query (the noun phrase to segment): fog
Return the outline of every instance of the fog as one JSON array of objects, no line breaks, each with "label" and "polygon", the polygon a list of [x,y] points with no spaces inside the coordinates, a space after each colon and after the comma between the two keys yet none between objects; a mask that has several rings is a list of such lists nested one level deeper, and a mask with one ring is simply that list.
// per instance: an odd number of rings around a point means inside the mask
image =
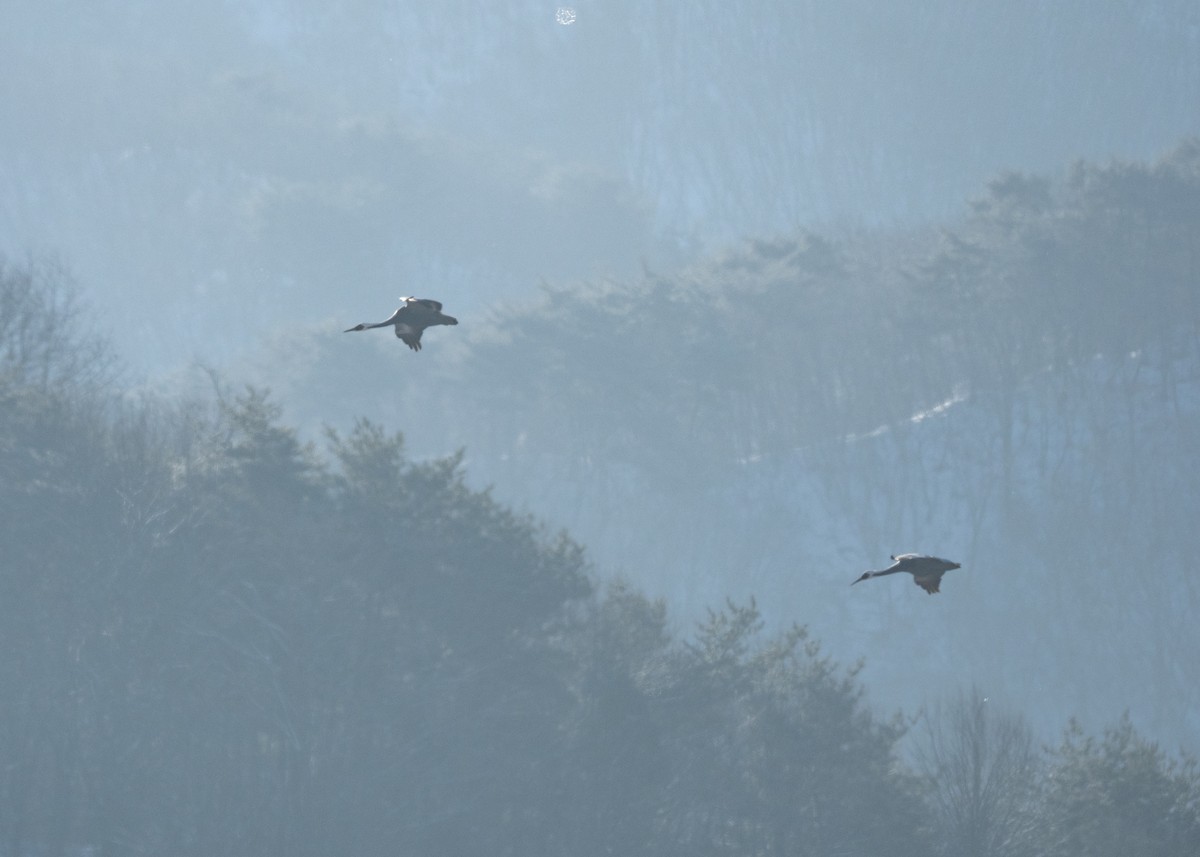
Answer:
[{"label": "fog", "polygon": [[[229,2],[5,2],[0,30],[0,571],[7,622],[0,713],[0,853],[887,853],[1195,853],[1200,785],[1186,754],[1200,749],[1200,591],[1193,570],[1200,502],[1200,13],[1192,2],[1012,3],[580,3]],[[1125,787],[1123,760],[1138,759],[1149,804],[1191,808],[1077,829],[1076,805],[1100,805]],[[437,299],[460,324],[427,329],[416,353],[386,330],[342,331],[392,314],[402,294]],[[960,562],[929,596],[905,574],[848,584],[908,551]],[[965,809],[953,785],[984,770],[1002,784]]]},{"label": "fog", "polygon": [[954,4],[693,4],[676,10],[617,3],[579,4],[572,25],[557,24],[554,7],[535,2],[426,8],[397,3],[124,3],[81,8],[70,2],[9,2],[4,31],[2,248],[9,254],[56,253],[69,263],[112,329],[124,332],[124,357],[153,376],[194,358],[224,363],[265,332],[368,312],[400,295],[433,287],[444,301],[475,312],[528,295],[539,284],[685,264],[705,249],[822,224],[911,227],[953,217],[1001,169],[1056,171],[1075,158],[1152,158],[1196,129],[1196,23],[1188,2],[1078,6],[1021,2],[969,13]]}]

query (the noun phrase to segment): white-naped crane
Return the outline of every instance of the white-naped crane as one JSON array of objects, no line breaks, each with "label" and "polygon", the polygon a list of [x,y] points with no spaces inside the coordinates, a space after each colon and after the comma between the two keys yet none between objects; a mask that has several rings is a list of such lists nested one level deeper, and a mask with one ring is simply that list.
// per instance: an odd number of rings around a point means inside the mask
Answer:
[{"label": "white-naped crane", "polygon": [[442,313],[442,304],[436,300],[410,297],[401,297],[402,305],[387,320],[377,323],[361,323],[343,332],[363,331],[368,329],[394,326],[395,335],[414,351],[421,351],[421,335],[427,327],[441,325],[458,325],[458,319]]},{"label": "white-naped crane", "polygon": [[915,583],[930,594],[938,593],[942,577],[947,571],[961,568],[959,563],[933,556],[909,553],[910,554],[892,555],[893,564],[885,569],[864,572],[862,576],[853,581],[851,585],[871,578],[893,574],[899,572],[912,573]]}]

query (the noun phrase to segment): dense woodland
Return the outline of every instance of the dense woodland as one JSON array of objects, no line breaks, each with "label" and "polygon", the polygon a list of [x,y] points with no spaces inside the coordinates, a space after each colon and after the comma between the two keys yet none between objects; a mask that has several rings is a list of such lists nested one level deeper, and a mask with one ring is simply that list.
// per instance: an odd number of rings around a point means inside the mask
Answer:
[{"label": "dense woodland", "polygon": [[[0,805],[0,853],[219,854],[1194,855],[1200,848],[1200,772],[1191,756],[1164,750],[1126,717],[1095,728],[1063,720],[1059,739],[1044,747],[1019,711],[997,706],[968,682],[924,710],[891,716],[873,706],[859,666],[834,661],[802,625],[769,632],[754,601],[715,599],[705,621],[678,632],[665,605],[593,567],[582,547],[469,485],[463,457],[410,458],[399,430],[364,418],[311,444],[284,417],[289,385],[303,381],[343,405],[377,379],[344,374],[324,341],[271,392],[214,377],[209,395],[188,398],[139,395],[123,384],[116,347],[95,334],[68,272],[40,261],[6,260],[0,272]],[[413,375],[391,380],[399,402],[419,400],[430,414],[425,432],[461,442],[468,426],[487,426],[465,455],[540,469],[549,482],[604,472],[669,497],[745,461],[770,461],[896,423],[953,399],[982,403],[986,421],[940,448],[942,467],[982,461],[974,502],[1000,513],[981,540],[1020,534],[1030,626],[1088,640],[1128,676],[1102,638],[1136,623],[1154,658],[1133,652],[1169,727],[1185,733],[1197,709],[1195,537],[1200,299],[1200,145],[1189,141],[1155,164],[1076,165],[1061,181],[1013,174],[995,180],[964,222],[936,235],[804,235],[758,241],[676,273],[551,288],[540,303],[498,312],[435,370],[444,393]],[[906,478],[868,508],[856,500],[879,466],[879,447],[842,441],[801,458],[845,517],[901,514],[934,484],[928,460],[903,449],[909,435],[891,441]],[[1088,594],[1093,627],[1073,626],[1068,579],[1081,567],[1113,588]],[[1078,532],[1121,534],[1081,556]]]},{"label": "dense woodland", "polygon": [[[494,487],[498,499],[568,528],[587,546],[604,578],[620,572],[685,616],[680,630],[726,596],[759,598],[772,632],[801,619],[846,663],[865,655],[872,690],[908,710],[972,677],[1031,714],[1043,736],[1074,715],[1096,730],[1126,710],[1171,745],[1196,747],[1200,733],[1200,588],[1188,558],[1200,555],[1200,483],[1195,479],[1200,408],[1200,144],[1191,139],[1152,162],[1078,162],[1051,176],[1001,174],[972,199],[963,216],[938,230],[815,232],[748,242],[678,271],[548,285],[540,299],[500,306],[429,343],[437,360],[411,361],[383,336],[347,344],[323,331],[290,332],[275,339],[253,371],[257,384],[271,387],[303,426],[365,413],[380,424],[402,426],[410,449],[422,457],[466,449],[468,484]],[[965,563],[954,584],[972,606],[923,610],[916,623],[904,601],[843,598],[844,579],[906,548],[941,552]]]}]

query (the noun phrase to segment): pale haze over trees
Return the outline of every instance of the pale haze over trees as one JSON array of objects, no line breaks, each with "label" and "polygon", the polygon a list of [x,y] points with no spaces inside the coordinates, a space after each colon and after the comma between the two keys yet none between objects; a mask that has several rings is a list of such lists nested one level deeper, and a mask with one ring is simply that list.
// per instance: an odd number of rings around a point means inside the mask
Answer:
[{"label": "pale haze over trees", "polygon": [[[703,854],[1190,855],[1200,852],[1200,587],[1192,570],[1200,508],[1200,11],[1186,2],[1010,3],[990,10],[949,3],[574,4],[391,2],[14,2],[0,13],[0,775],[0,854]],[[391,336],[342,333],[393,311],[401,294],[440,299],[460,324],[426,330],[419,355]],[[931,598],[900,574],[851,588],[851,580],[909,550],[958,561]]]}]

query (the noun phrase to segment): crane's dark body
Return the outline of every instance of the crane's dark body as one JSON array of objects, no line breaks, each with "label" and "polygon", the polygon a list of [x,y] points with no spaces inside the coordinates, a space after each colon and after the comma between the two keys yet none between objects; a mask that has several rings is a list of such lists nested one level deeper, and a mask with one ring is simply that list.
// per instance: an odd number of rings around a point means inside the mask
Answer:
[{"label": "crane's dark body", "polygon": [[378,323],[361,323],[343,332],[350,332],[390,326],[394,327],[395,335],[414,351],[421,351],[421,334],[427,327],[441,325],[458,325],[457,319],[442,313],[442,304],[435,300],[406,297],[401,299],[404,304],[386,320]]},{"label": "crane's dark body", "polygon": [[938,594],[941,578],[947,571],[961,568],[960,564],[933,556],[914,554],[892,555],[893,564],[886,569],[875,571],[867,571],[851,584],[876,577],[902,572],[913,574],[914,583],[930,594]]}]

